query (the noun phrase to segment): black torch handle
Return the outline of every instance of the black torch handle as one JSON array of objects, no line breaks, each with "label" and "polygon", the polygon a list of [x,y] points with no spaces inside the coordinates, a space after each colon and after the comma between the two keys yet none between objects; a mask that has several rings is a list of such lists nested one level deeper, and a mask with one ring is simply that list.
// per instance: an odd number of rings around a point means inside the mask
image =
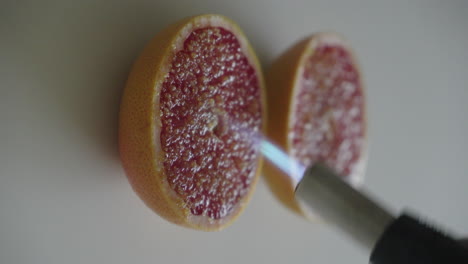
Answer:
[{"label": "black torch handle", "polygon": [[468,264],[468,249],[451,237],[406,214],[403,214],[388,226],[376,244],[370,258],[371,263],[376,264]]}]

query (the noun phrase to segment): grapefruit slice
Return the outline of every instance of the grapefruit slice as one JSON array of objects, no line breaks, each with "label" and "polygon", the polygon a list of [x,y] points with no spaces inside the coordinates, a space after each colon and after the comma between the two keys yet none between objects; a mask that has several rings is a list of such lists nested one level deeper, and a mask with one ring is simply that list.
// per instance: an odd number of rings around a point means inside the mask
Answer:
[{"label": "grapefruit slice", "polygon": [[[289,49],[274,62],[266,76],[268,105],[268,126],[267,133],[270,139],[286,152],[291,157],[303,166],[308,166],[315,162],[323,162],[338,172],[353,184],[358,184],[362,178],[365,161],[366,127],[365,100],[362,80],[357,63],[350,48],[339,35],[331,33],[319,33],[301,41]],[[289,208],[297,212],[304,214],[294,197],[297,176],[291,177],[278,169],[272,164],[268,163],[265,167],[265,174],[268,184],[279,199]],[[293,166],[290,173],[296,173]]]},{"label": "grapefruit slice", "polygon": [[191,228],[205,230],[218,230],[228,225],[238,216],[247,203],[257,181],[261,165],[260,137],[265,121],[263,117],[266,112],[263,91],[264,84],[259,63],[245,36],[233,22],[219,15],[201,15],[183,20],[169,27],[154,38],[145,48],[132,68],[124,93],[121,105],[119,135],[119,145],[122,163],[132,187],[144,202],[157,213],[171,222]]}]

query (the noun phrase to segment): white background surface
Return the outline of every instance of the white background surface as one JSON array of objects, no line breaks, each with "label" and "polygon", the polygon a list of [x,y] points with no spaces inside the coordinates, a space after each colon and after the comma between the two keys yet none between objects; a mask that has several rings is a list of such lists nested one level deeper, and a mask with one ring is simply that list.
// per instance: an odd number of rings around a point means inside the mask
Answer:
[{"label": "white background surface", "polygon": [[468,1],[387,1],[383,4],[372,1],[288,1],[248,0],[226,1],[208,0],[136,1],[2,1],[0,5],[0,104],[0,264],[103,263],[367,263],[367,255],[348,240],[322,224],[311,224],[291,214],[275,201],[262,180],[246,211],[234,225],[222,232],[206,233],[189,230],[168,223],[145,207],[130,188],[119,162],[117,148],[117,123],[120,95],[132,62],[147,41],[167,24],[189,15],[212,12],[224,14],[239,22],[265,65],[295,41],[313,32],[330,29],[344,34],[354,47],[363,69],[368,89],[371,147],[366,186],[397,210],[407,205],[459,234],[468,234],[468,51]]}]

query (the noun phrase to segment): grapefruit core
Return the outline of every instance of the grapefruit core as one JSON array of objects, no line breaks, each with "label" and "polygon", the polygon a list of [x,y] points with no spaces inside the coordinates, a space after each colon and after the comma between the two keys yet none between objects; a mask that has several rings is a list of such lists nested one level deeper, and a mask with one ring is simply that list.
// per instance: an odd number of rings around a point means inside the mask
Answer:
[{"label": "grapefruit core", "polygon": [[262,161],[260,153],[260,136],[265,125],[264,115],[266,114],[262,73],[258,61],[245,36],[231,20],[219,15],[202,15],[185,19],[169,27],[157,35],[145,48],[133,66],[125,89],[121,105],[119,132],[119,145],[122,163],[132,187],[144,202],[157,213],[171,222],[191,228],[210,231],[224,228],[237,217],[248,202],[257,181]]}]

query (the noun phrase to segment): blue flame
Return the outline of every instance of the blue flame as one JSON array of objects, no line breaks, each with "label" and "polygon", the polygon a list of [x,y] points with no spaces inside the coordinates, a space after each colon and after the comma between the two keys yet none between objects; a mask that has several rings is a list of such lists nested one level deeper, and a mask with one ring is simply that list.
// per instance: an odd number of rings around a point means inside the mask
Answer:
[{"label": "blue flame", "polygon": [[299,162],[295,160],[289,156],[277,146],[267,140],[263,139],[261,145],[261,151],[264,156],[272,163],[278,168],[288,175],[296,184],[301,180],[305,170],[305,167]]}]

